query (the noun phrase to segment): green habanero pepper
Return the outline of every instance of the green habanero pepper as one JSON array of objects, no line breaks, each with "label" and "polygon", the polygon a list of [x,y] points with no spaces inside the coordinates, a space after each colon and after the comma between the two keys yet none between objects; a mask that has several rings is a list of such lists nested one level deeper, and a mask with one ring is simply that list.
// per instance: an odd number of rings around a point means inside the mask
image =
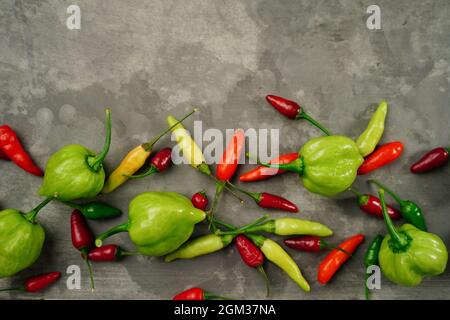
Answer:
[{"label": "green habanero pepper", "polygon": [[378,259],[382,241],[383,241],[383,236],[381,235],[377,235],[368,247],[365,254],[364,259],[364,265],[366,269],[365,278],[365,296],[368,301],[369,297],[369,289],[367,285],[367,282],[369,275],[366,270],[371,266],[380,264],[379,263],[379,259]]},{"label": "green habanero pepper", "polygon": [[427,227],[423,213],[420,207],[415,203],[409,200],[403,200],[399,197],[392,191],[376,180],[369,180],[369,182],[374,184],[379,187],[385,190],[400,206],[400,211],[404,219],[419,229],[423,231],[427,231]]},{"label": "green habanero pepper", "polygon": [[246,233],[265,232],[270,233],[281,236],[300,235],[313,235],[323,237],[331,236],[334,232],[326,226],[318,222],[299,219],[298,218],[282,217],[283,218],[272,219],[264,222],[263,224],[253,225],[229,232],[230,233]]},{"label": "green habanero pepper", "polygon": [[96,155],[90,150],[78,144],[68,145],[62,148],[51,156],[48,161],[45,172],[43,183],[39,191],[39,195],[49,197],[54,197],[60,201],[68,201],[85,198],[93,198],[102,190],[105,179],[105,173],[103,167],[103,162],[109,150],[111,139],[111,113],[109,109],[106,109],[106,136],[103,149],[100,154]]},{"label": "green habanero pepper", "polygon": [[128,221],[109,230],[98,236],[95,243],[97,247],[101,246],[103,240],[112,235],[121,232],[128,232],[131,240],[138,248],[138,250],[141,254],[151,256],[163,256],[179,248],[184,242],[188,240],[192,233],[196,224],[204,220],[206,216],[205,212],[194,207],[189,199],[175,192],[161,192],[156,191],[141,193],[132,200],[129,205],[129,217]]},{"label": "green habanero pepper", "polygon": [[308,293],[310,290],[310,286],[306,279],[303,276],[297,264],[289,255],[279,244],[272,240],[264,237],[260,235],[250,234],[246,234],[261,250],[266,258],[270,261],[276,265],[281,269],[301,288]]},{"label": "green habanero pepper", "polygon": [[379,189],[379,197],[382,203],[383,215],[387,228],[389,234],[384,237],[379,254],[379,261],[380,267],[383,273],[388,279],[397,284],[410,287],[419,285],[425,276],[433,276],[438,275],[444,272],[447,264],[448,256],[447,248],[441,239],[437,235],[420,230],[410,224],[404,224],[400,228],[396,229],[387,213],[386,205],[384,197],[384,189]]},{"label": "green habanero pepper", "polygon": [[53,198],[48,198],[27,214],[15,209],[7,209],[0,211],[0,278],[11,276],[29,267],[37,260],[41,253],[45,238],[45,232],[41,225],[36,222],[37,213]]},{"label": "green habanero pepper", "polygon": [[98,201],[95,201],[87,203],[82,204],[78,204],[71,202],[62,202],[65,204],[81,212],[85,218],[92,220],[111,218],[119,216],[123,213],[121,210],[110,205],[106,203]]},{"label": "green habanero pepper", "polygon": [[357,170],[364,160],[360,154],[354,141],[347,137],[343,136],[327,136],[310,139],[299,151],[299,158],[287,164],[266,164],[258,162],[259,164],[264,166],[298,173],[306,189],[311,192],[326,196],[333,196],[347,190],[353,183],[357,175]]},{"label": "green habanero pepper", "polygon": [[190,241],[185,243],[185,244],[175,251],[169,254],[165,258],[165,262],[171,262],[177,259],[191,259],[200,256],[208,254],[213,253],[222,249],[230,244],[233,240],[234,236],[232,235],[226,235],[208,234],[210,235],[201,236]]},{"label": "green habanero pepper", "polygon": [[387,101],[382,100],[374,114],[372,116],[367,127],[364,132],[360,135],[356,141],[356,144],[361,155],[365,157],[373,152],[380,140],[383,134],[384,130],[385,121],[388,109]]}]

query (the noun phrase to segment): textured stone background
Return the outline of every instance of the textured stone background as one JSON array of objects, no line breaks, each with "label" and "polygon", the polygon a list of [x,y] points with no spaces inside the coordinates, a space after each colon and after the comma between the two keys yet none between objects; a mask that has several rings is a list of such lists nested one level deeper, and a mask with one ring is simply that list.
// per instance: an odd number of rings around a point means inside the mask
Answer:
[{"label": "textured stone background", "polygon": [[[300,101],[311,113],[335,132],[355,137],[363,130],[377,103],[383,98],[388,99],[390,110],[384,142],[398,140],[407,144],[401,160],[371,175],[385,181],[404,197],[413,199],[423,206],[431,232],[439,234],[450,246],[448,168],[421,176],[410,175],[408,167],[421,153],[432,147],[449,144],[450,8],[449,0],[405,1],[298,1],[213,1],[209,0],[175,1],[171,0],[149,1],[65,1],[5,0],[0,3],[0,123],[8,123],[19,131],[23,142],[42,168],[48,157],[65,144],[80,143],[99,151],[103,141],[103,107],[110,106],[113,111],[113,146],[105,164],[112,169],[128,150],[163,129],[167,113],[182,115],[196,105],[202,110],[195,120],[202,120],[204,128],[280,128],[282,137],[280,152],[294,151],[319,132],[306,123],[290,122],[273,111],[263,100],[266,93],[276,93]],[[117,263],[94,265],[97,290],[91,294],[85,268],[78,253],[70,246],[69,209],[52,202],[39,217],[47,232],[47,240],[42,256],[34,266],[11,279],[0,279],[0,288],[15,284],[28,275],[51,270],[64,271],[71,263],[80,265],[83,273],[82,290],[66,290],[66,278],[45,292],[45,298],[88,299],[100,298],[141,299],[169,298],[176,292],[190,286],[200,286],[210,291],[237,298],[264,298],[264,286],[259,274],[244,265],[232,247],[210,256],[167,264],[156,258],[132,257]],[[301,187],[295,175],[284,176],[247,186],[253,190],[270,190],[295,201],[302,208],[299,217],[321,221],[333,227],[335,234],[329,241],[337,242],[357,232],[365,233],[370,238],[383,230],[383,222],[360,213],[350,194],[331,200],[310,194]],[[324,256],[290,251],[312,284],[312,293],[306,294],[272,264],[267,266],[273,289],[273,299],[363,299],[362,257],[368,241],[326,288],[315,281],[317,266]],[[101,198],[125,210],[131,198],[142,191],[159,189],[177,191],[188,196],[205,186],[212,197],[213,183],[189,167],[179,165],[165,174],[127,184],[114,193]],[[42,180],[25,173],[10,163],[1,162],[0,206],[28,210],[41,200],[35,194]],[[450,275],[448,270],[443,276],[425,280],[421,286],[409,289],[393,285],[383,277],[382,289],[374,294],[375,299],[450,298]],[[261,215],[261,210],[248,200],[242,207],[226,193],[219,209],[219,216],[237,224],[246,223]],[[73,2],[81,6],[83,27],[78,32],[66,29],[66,7]],[[367,6],[374,3],[381,6],[383,31],[369,31],[365,26]],[[97,232],[125,220],[124,216],[113,221],[90,223]],[[122,233],[112,240],[132,250],[128,235]],[[364,177],[356,181],[360,190],[369,190]],[[24,294],[11,294],[10,298],[30,298]],[[168,137],[158,147],[172,144]]]}]

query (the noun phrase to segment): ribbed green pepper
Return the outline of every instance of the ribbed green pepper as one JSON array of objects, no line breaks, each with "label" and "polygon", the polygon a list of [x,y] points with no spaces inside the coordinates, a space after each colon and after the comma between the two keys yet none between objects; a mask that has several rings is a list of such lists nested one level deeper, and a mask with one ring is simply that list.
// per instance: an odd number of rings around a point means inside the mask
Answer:
[{"label": "ribbed green pepper", "polygon": [[142,193],[135,197],[129,204],[129,219],[128,221],[109,230],[97,237],[96,244],[97,247],[101,246],[104,239],[114,234],[121,232],[129,232],[130,238],[133,242],[138,247],[138,251],[144,255],[155,256],[163,256],[179,248],[191,235],[196,224],[204,220],[206,215],[204,211],[195,208],[189,199],[175,192],[155,192]]},{"label": "ribbed green pepper", "polygon": [[405,286],[415,286],[419,285],[424,277],[438,275],[444,272],[447,264],[448,256],[447,248],[441,239],[436,235],[428,232],[422,231],[410,224],[405,224],[396,230],[387,212],[384,196],[384,190],[380,189],[379,196],[382,203],[383,215],[387,226],[388,234],[383,240],[379,254],[379,264],[384,275],[393,282]]},{"label": "ribbed green pepper", "polygon": [[379,142],[383,134],[384,130],[385,119],[387,114],[388,107],[387,102],[383,100],[379,105],[377,109],[371,118],[367,127],[363,133],[357,138],[356,144],[359,150],[360,154],[364,157],[372,153]]},{"label": "ribbed green pepper", "polygon": [[298,173],[306,189],[314,193],[326,196],[333,196],[347,190],[353,183],[357,175],[357,170],[364,160],[360,154],[355,142],[349,138],[344,136],[326,136],[311,139],[299,150],[299,158],[287,164],[269,164],[259,163],[264,166]]},{"label": "ribbed green pepper", "polygon": [[109,150],[111,139],[111,121],[110,110],[106,108],[106,137],[104,146],[102,152],[96,155],[90,150],[81,145],[69,145],[62,148],[51,156],[48,161],[45,172],[43,183],[39,191],[39,195],[49,197],[54,197],[61,201],[69,201],[78,199],[95,197],[102,189],[105,181],[105,173],[103,167],[103,162]]}]

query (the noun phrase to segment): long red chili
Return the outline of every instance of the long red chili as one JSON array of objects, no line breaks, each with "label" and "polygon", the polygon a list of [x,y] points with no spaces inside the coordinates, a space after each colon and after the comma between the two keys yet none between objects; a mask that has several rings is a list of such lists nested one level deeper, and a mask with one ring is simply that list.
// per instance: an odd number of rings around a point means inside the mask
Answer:
[{"label": "long red chili", "polygon": [[[329,253],[321,263],[319,267],[318,274],[318,280],[321,284],[325,284],[329,282],[333,276],[340,268],[351,256],[348,254],[338,250],[334,249]],[[340,244],[338,247],[342,249],[351,254],[353,254],[361,243],[362,243],[365,237],[363,234],[358,234],[349,238]]]},{"label": "long red chili", "polygon": [[[263,180],[267,179],[276,175],[282,174],[287,171],[261,166],[257,167],[241,175],[239,179],[244,182],[249,182]],[[298,153],[289,153],[281,155],[280,156],[269,161],[269,164],[286,164],[291,162],[298,158]]]},{"label": "long red chili", "polygon": [[[358,204],[360,209],[364,212],[370,215],[383,219],[382,209],[381,202],[379,198],[370,194],[363,194],[353,188],[349,188],[357,197]],[[395,220],[401,218],[402,216],[401,212],[391,206],[387,205],[388,213],[391,218]]]},{"label": "long red chili", "polygon": [[34,175],[39,176],[43,176],[42,170],[38,167],[27,153],[23,147],[17,135],[12,128],[7,125],[2,125],[0,128],[0,148],[7,156],[11,160],[18,166],[24,170]]},{"label": "long red chili", "polygon": [[398,142],[393,142],[387,143],[383,145],[376,149],[373,153],[366,157],[363,163],[358,170],[358,175],[363,175],[378,169],[396,160],[402,153],[404,147],[402,143],[397,141]]},{"label": "long red chili", "polygon": [[0,149],[0,159],[3,160],[7,161],[10,160],[8,156]]},{"label": "long red chili", "polygon": [[197,192],[191,197],[191,201],[194,207],[201,210],[205,211],[208,205],[208,199],[206,194],[204,190]]},{"label": "long red chili", "polygon": [[130,176],[128,177],[132,179],[142,178],[151,175],[155,173],[161,173],[165,171],[171,166],[172,162],[171,156],[172,152],[172,148],[163,148],[155,154],[155,155],[151,160],[149,169],[145,172],[141,174]]},{"label": "long red chili", "polygon": [[75,248],[81,252],[81,254],[87,265],[90,277],[91,289],[94,290],[95,288],[94,281],[91,264],[89,262],[87,257],[88,253],[91,248],[95,247],[95,238],[90,230],[84,217],[80,211],[74,210],[71,215],[71,235],[72,243]]},{"label": "long red chili", "polygon": [[219,300],[225,299],[229,299],[224,297],[214,295],[207,292],[200,288],[196,287],[194,287],[186,290],[176,295],[171,299],[174,300],[204,300],[221,299]]},{"label": "long red chili", "polygon": [[245,141],[245,137],[243,129],[237,129],[234,134],[224,153],[223,154],[221,159],[217,165],[216,172],[216,177],[221,181],[227,181],[231,179],[235,173],[237,168],[239,159],[241,155]]},{"label": "long red chili", "polygon": [[266,287],[266,297],[270,296],[270,284],[266,272],[264,271],[263,264],[265,260],[264,256],[260,249],[249,239],[243,235],[238,235],[235,239],[235,244],[241,257],[245,264],[252,268],[256,268],[262,275],[264,279]]},{"label": "long red chili", "polygon": [[424,155],[416,162],[411,166],[410,171],[413,173],[423,173],[428,172],[434,169],[441,167],[447,163],[449,158],[450,148],[440,147],[433,149]]},{"label": "long red chili", "polygon": [[58,280],[61,276],[61,272],[51,272],[49,273],[33,276],[25,280],[24,283],[21,287],[2,289],[0,291],[14,291],[12,290],[25,291],[31,293],[39,292],[46,288],[50,285]]},{"label": "long red chili", "polygon": [[301,236],[290,238],[284,240],[285,245],[291,248],[302,251],[311,252],[320,252],[325,249],[328,248],[339,250],[351,256],[351,254],[338,247],[336,247],[317,236],[311,236],[307,235],[305,236]]},{"label": "long red chili", "polygon": [[104,245],[100,247],[95,248],[89,251],[87,257],[90,261],[101,262],[116,261],[125,256],[135,255],[135,253],[130,252],[123,250],[120,246],[113,244],[108,245]]}]

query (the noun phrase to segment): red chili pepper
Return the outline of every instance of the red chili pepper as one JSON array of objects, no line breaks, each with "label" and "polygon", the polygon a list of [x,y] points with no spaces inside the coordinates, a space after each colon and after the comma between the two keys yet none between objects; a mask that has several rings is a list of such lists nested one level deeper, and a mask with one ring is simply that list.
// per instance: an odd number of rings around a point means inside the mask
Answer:
[{"label": "red chili pepper", "polygon": [[141,174],[129,176],[128,178],[134,179],[146,177],[155,173],[159,173],[163,172],[169,168],[171,166],[172,162],[171,157],[172,149],[170,148],[164,148],[157,152],[153,158],[151,159],[150,164],[151,164],[148,170]]},{"label": "red chili pepper", "polygon": [[268,297],[270,294],[270,286],[269,281],[267,275],[264,270],[263,265],[265,259],[263,254],[259,248],[249,239],[243,235],[238,235],[235,240],[236,246],[241,257],[245,264],[252,268],[256,268],[262,275],[264,279],[266,287],[266,296]]},{"label": "red chili pepper", "polygon": [[176,295],[171,299],[174,300],[202,300],[223,299],[229,299],[227,298],[226,298],[210,294],[211,293],[206,292],[202,289],[197,287],[195,287],[186,290]]},{"label": "red chili pepper", "polygon": [[340,248],[332,245],[327,242],[321,238],[317,236],[311,236],[305,235],[307,236],[302,236],[290,238],[284,240],[284,244],[291,248],[302,251],[311,252],[319,252],[327,248],[335,249],[343,252],[351,256],[351,254]]},{"label": "red chili pepper", "polygon": [[8,156],[0,149],[0,159],[3,160],[8,161],[10,160]]},{"label": "red chili pepper", "polygon": [[7,156],[11,160],[18,166],[24,170],[34,175],[39,176],[43,176],[42,170],[35,164],[31,158],[24,149],[16,133],[7,125],[2,125],[0,128],[0,148]]},{"label": "red chili pepper", "polygon": [[450,148],[439,147],[430,151],[420,158],[417,162],[412,165],[410,169],[412,173],[424,173],[440,167],[447,163],[449,158]]},{"label": "red chili pepper", "polygon": [[373,153],[366,157],[363,163],[358,170],[358,175],[366,174],[390,163],[397,159],[402,153],[403,149],[403,144],[400,142],[391,142],[383,145],[376,149]]},{"label": "red chili pepper", "polygon": [[239,158],[240,158],[245,141],[245,137],[243,129],[237,129],[234,134],[231,140],[222,156],[221,161],[217,164],[216,173],[216,178],[222,181],[227,181],[231,179],[235,173],[238,165]]},{"label": "red chili pepper", "polygon": [[[382,208],[380,199],[370,194],[362,194],[353,188],[349,188],[357,197],[358,204],[361,210],[366,213],[372,216],[375,216],[379,218],[383,219]],[[391,218],[395,220],[401,218],[402,216],[401,212],[391,206],[387,205],[388,213]]]},{"label": "red chili pepper", "polygon": [[[351,256],[348,254],[338,250],[334,249],[329,253],[321,263],[319,267],[318,274],[318,280],[321,284],[325,284],[329,282],[333,276],[339,269]],[[358,234],[349,238],[340,244],[338,247],[342,249],[351,254],[353,254],[361,243],[362,243],[365,237],[363,234]]]},{"label": "red chili pepper", "polygon": [[88,252],[91,248],[95,247],[95,239],[90,229],[89,228],[85,219],[81,212],[77,210],[74,210],[71,215],[71,235],[72,243],[75,248],[81,252],[81,254],[87,265],[90,277],[91,289],[93,290],[95,289],[93,275],[91,266],[87,258]]},{"label": "red chili pepper", "polygon": [[201,210],[205,211],[207,207],[208,203],[208,199],[206,194],[204,190],[203,190],[196,193],[192,196],[191,201],[194,207]]},{"label": "red chili pepper", "polygon": [[25,291],[30,293],[34,293],[40,291],[41,291],[50,285],[58,280],[61,276],[61,272],[53,272],[49,273],[33,276],[25,280],[23,286],[14,288],[0,289],[0,291]]},{"label": "red chili pepper", "polygon": [[123,250],[120,246],[112,244],[110,245],[104,245],[90,250],[87,256],[90,261],[100,262],[115,261],[125,256],[128,256],[136,254],[134,253]]},{"label": "red chili pepper", "polygon": [[[240,181],[247,182],[257,181],[267,179],[276,175],[286,172],[285,170],[281,170],[273,168],[270,168],[262,166],[258,166],[258,167],[245,173],[240,176]],[[269,161],[269,164],[286,164],[291,162],[298,158],[298,153],[289,153],[281,155],[280,156]]]},{"label": "red chili pepper", "polygon": [[291,119],[299,120],[300,119],[304,119],[311,123],[322,131],[327,135],[331,135],[328,129],[327,129],[322,125],[306,113],[300,105],[295,102],[278,96],[272,95],[267,95],[266,100],[277,110],[282,114]]}]

